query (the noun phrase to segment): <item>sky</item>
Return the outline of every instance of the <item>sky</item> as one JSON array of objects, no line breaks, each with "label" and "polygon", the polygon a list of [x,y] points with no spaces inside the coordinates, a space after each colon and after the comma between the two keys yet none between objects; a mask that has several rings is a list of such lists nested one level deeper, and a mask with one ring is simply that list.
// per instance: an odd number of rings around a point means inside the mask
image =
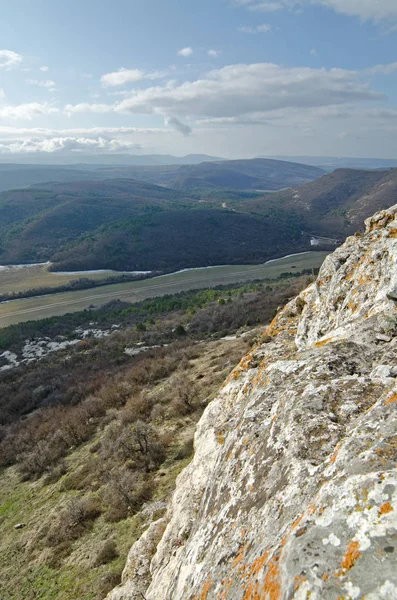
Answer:
[{"label": "sky", "polygon": [[358,157],[397,158],[397,0],[67,0],[0,0],[0,154],[12,158],[18,155],[63,156],[95,153],[168,154],[179,155],[202,153],[229,158],[277,155],[347,156]]}]

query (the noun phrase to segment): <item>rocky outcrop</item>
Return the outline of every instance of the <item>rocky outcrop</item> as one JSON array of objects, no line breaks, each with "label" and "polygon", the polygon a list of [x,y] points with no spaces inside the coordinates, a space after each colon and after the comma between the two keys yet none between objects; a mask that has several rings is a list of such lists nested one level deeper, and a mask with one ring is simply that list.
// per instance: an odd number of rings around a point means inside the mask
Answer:
[{"label": "rocky outcrop", "polygon": [[[283,309],[264,333],[263,342],[247,355],[231,374],[216,400],[209,405],[196,430],[194,460],[180,475],[166,517],[167,525],[152,559],[153,544],[149,544],[145,560],[147,589],[142,594],[148,600],[220,600],[343,599],[390,600],[397,596],[397,206],[366,221],[366,233],[348,239],[342,247],[326,259],[317,281]],[[131,572],[124,580],[124,585],[108,597],[126,600],[139,597]],[[140,540],[133,553],[145,546]]]}]

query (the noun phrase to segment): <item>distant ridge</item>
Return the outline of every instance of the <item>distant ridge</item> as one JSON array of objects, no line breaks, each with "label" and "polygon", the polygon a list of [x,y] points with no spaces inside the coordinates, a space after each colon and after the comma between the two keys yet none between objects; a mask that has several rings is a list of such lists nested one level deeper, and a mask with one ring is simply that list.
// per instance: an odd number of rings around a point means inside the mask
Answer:
[{"label": "distant ridge", "polygon": [[[107,164],[41,165],[0,163],[0,191],[26,187],[51,182],[73,182],[81,180],[99,181],[106,179],[134,179],[183,191],[224,188],[242,190],[278,190],[286,187],[299,185],[314,180],[326,172],[318,167],[289,162],[264,159],[238,160],[230,161],[214,159],[205,155],[190,155],[181,159],[163,156],[157,157],[153,154],[152,161],[158,160],[157,164],[142,165],[126,164]],[[162,164],[161,160],[190,160],[185,164]]]},{"label": "distant ridge", "polygon": [[373,170],[393,168],[397,168],[397,159],[364,158],[344,157],[332,157],[310,156],[262,156],[259,158],[264,158],[298,162],[299,163],[317,166],[329,171],[339,168],[347,168]]},{"label": "distant ridge", "polygon": [[84,168],[88,165],[104,166],[113,165],[120,166],[124,165],[129,166],[145,166],[195,164],[206,161],[220,161],[224,159],[204,154],[190,154],[186,156],[178,157],[171,155],[162,155],[158,154],[146,155],[114,154],[59,154],[54,154],[46,153],[44,157],[42,154],[26,154],[0,155],[0,164],[8,164],[12,163],[20,165],[39,165],[46,166],[55,165],[59,166],[64,165],[68,165],[79,168]]}]

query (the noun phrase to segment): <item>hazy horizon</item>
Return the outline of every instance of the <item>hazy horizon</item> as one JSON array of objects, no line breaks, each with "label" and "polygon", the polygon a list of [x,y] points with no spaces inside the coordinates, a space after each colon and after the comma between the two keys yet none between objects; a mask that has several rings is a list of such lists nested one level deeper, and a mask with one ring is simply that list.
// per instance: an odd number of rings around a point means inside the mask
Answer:
[{"label": "hazy horizon", "polygon": [[175,0],[116,0],[112,4],[84,1],[40,0],[39,6],[29,0],[17,0],[2,7],[0,58],[0,156],[15,159],[20,155],[49,157],[88,154],[167,154],[178,156],[200,153],[227,158],[245,158],[262,155],[394,158],[397,154],[397,3],[393,0],[232,0],[192,0],[186,4]]}]

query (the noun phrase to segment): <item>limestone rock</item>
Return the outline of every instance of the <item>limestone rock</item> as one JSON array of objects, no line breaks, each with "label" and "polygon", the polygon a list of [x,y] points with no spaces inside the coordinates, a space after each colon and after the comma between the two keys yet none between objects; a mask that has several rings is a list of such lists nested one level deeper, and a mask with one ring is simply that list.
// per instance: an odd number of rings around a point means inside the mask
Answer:
[{"label": "limestone rock", "polygon": [[397,304],[389,293],[397,288],[397,206],[366,221],[366,234],[351,238],[324,262],[317,281],[283,309],[264,333],[264,342],[247,355],[231,374],[215,401],[208,406],[196,430],[194,460],[180,475],[165,518],[167,524],[150,565],[150,581],[146,570],[159,531],[151,538],[150,530],[133,546],[124,580],[124,595],[109,595],[112,600],[136,599],[142,591],[147,600],[262,600],[345,599],[388,600],[397,598],[397,339],[392,337],[388,343],[379,343],[375,334],[391,332],[397,325]]},{"label": "limestone rock", "polygon": [[166,520],[163,518],[152,523],[142,536],[133,546],[128,556],[126,565],[122,575],[122,585],[114,589],[107,597],[108,600],[142,600],[142,594],[147,589],[150,579],[150,562],[156,550],[157,545],[160,540],[166,525]]}]

